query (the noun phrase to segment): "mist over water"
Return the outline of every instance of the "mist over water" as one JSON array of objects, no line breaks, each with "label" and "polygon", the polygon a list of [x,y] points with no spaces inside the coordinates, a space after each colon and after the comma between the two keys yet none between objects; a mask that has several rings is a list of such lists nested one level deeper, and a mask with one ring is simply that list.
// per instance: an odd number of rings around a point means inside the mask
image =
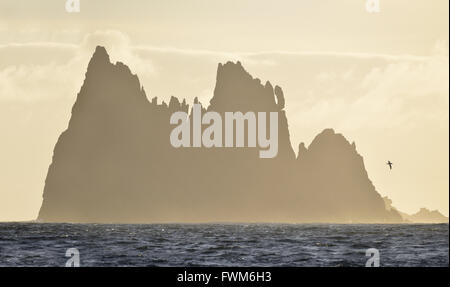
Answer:
[{"label": "mist over water", "polygon": [[80,253],[80,266],[87,266],[357,266],[364,267],[367,259],[364,252],[369,248],[377,248],[380,253],[380,266],[449,266],[449,224],[370,224],[366,225],[338,224],[154,224],[144,225],[112,224],[52,224],[30,223],[0,223],[0,266],[58,266],[63,267],[69,258],[65,257],[66,249],[77,248]]}]

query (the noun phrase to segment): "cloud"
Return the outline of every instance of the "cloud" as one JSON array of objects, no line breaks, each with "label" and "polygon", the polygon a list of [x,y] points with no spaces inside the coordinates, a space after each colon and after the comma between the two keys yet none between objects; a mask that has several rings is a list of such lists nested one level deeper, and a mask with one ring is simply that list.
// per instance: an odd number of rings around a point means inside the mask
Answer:
[{"label": "cloud", "polygon": [[345,119],[342,125],[347,127],[360,128],[364,126],[395,127],[401,126],[413,128],[419,121],[432,120],[443,121],[448,115],[449,77],[448,45],[446,49],[442,47],[424,61],[417,62],[413,61],[399,62],[392,62],[381,68],[374,68],[363,79],[359,86],[365,93],[350,106],[355,116]]},{"label": "cloud", "polygon": [[135,73],[145,75],[153,75],[155,71],[150,59],[143,59],[136,54],[131,47],[129,39],[122,33],[114,31],[98,31],[85,36],[79,44],[45,42],[0,44],[0,101],[25,101],[25,102],[54,99],[66,96],[74,97],[81,86],[87,64],[96,46],[101,45],[107,47],[112,61],[120,61],[126,63]]},{"label": "cloud", "polygon": [[297,94],[301,95],[301,99],[296,101],[287,98],[287,102],[291,104],[290,114],[294,124],[305,130],[310,123],[314,122],[314,126],[333,127],[344,132],[351,132],[367,128],[384,129],[388,127],[394,129],[413,129],[419,125],[435,123],[442,125],[448,117],[449,69],[448,44],[440,41],[429,57],[388,57],[376,58],[370,57],[366,58],[350,57],[344,63],[337,60],[324,64],[316,63],[322,67],[316,70],[310,69],[310,75],[298,81],[298,86],[303,85],[303,88],[294,87]]},{"label": "cloud", "polygon": [[[411,109],[411,103],[426,104],[427,99],[440,103],[448,100],[448,41],[439,41],[430,56],[372,54],[368,53],[348,53],[317,51],[302,51],[231,52],[134,45],[126,35],[118,31],[106,30],[86,34],[79,44],[45,42],[0,44],[0,53],[5,59],[3,66],[0,66],[0,100],[17,101],[27,101],[53,98],[76,94],[82,82],[85,69],[91,55],[97,45],[106,46],[112,61],[120,61],[130,66],[131,70],[138,75],[143,85],[150,94],[164,99],[174,95],[191,100],[196,96],[200,96],[204,101],[211,97],[215,79],[216,63],[230,60],[241,61],[251,74],[274,80],[285,88],[288,105],[288,113],[293,124],[314,121],[325,127],[330,123],[345,130],[358,129],[365,126],[403,125],[415,116],[445,117],[442,108],[430,116],[426,109],[417,108]],[[40,55],[34,58],[24,57],[31,54]]]}]

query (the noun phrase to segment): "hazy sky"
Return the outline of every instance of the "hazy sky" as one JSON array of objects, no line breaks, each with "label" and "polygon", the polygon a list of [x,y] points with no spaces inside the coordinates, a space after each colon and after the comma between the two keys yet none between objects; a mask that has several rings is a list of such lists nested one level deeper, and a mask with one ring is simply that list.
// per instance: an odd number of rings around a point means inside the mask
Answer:
[{"label": "hazy sky", "polygon": [[[364,0],[191,0],[137,1],[81,0],[81,13],[66,13],[64,0],[1,0],[0,8],[0,221],[35,219],[40,206],[46,174],[58,136],[67,126],[72,106],[83,81],[88,61],[96,45],[105,45],[113,60],[125,62],[139,77],[149,97],[167,99],[172,95],[186,98],[190,103],[197,95],[205,105],[213,94],[217,64],[229,60],[239,60],[253,76],[280,86],[284,89],[292,142],[296,151],[300,141],[308,145],[321,130],[331,127],[351,141],[355,141],[358,152],[363,156],[369,176],[380,194],[389,196],[400,210],[412,213],[423,207],[438,209],[448,216],[449,196],[449,29],[449,0],[380,0],[381,13],[367,13]],[[386,165],[387,159],[395,164],[391,172]]]}]

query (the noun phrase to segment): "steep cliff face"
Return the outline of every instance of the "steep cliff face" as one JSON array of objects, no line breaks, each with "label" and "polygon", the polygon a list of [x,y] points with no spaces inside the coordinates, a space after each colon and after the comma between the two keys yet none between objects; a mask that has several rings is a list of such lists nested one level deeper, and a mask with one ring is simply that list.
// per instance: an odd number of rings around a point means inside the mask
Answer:
[{"label": "steep cliff face", "polygon": [[213,96],[207,109],[209,111],[216,111],[223,114],[230,111],[239,111],[243,113],[250,112],[278,112],[278,141],[279,151],[277,155],[277,159],[292,160],[296,157],[290,141],[288,123],[284,107],[284,97],[282,89],[277,86],[274,88],[268,80],[264,86],[258,78],[254,78],[245,70],[240,62],[234,63],[228,61],[225,65],[219,64],[217,72],[216,84]]},{"label": "steep cliff face", "polygon": [[363,158],[358,154],[355,143],[350,144],[343,135],[335,133],[333,129],[326,129],[314,138],[307,150],[302,143],[299,149],[297,162],[299,189],[303,190],[306,197],[306,201],[311,203],[306,208],[310,209],[307,214],[323,221],[335,220],[345,222],[388,222],[401,221],[400,215],[393,211],[386,211],[383,200],[369,178],[365,168]]},{"label": "steep cliff face", "polygon": [[53,159],[46,179],[43,202],[38,219],[45,221],[91,222],[120,222],[150,217],[153,211],[149,206],[149,201],[158,194],[150,191],[161,188],[162,183],[154,180],[163,174],[170,174],[171,168],[170,163],[162,160],[172,154],[167,145],[169,134],[169,121],[170,111],[164,103],[160,105],[148,101],[136,75],[133,75],[127,67],[121,63],[111,64],[104,48],[98,47],[89,63],[85,80],[72,110],[72,115],[67,130],[60,136],[54,150]]},{"label": "steep cliff face", "polygon": [[168,123],[173,111],[191,111],[185,101],[172,97],[169,103],[158,103],[156,97],[149,101],[137,77],[122,63],[112,64],[105,49],[98,46],[88,66],[86,78],[74,104],[68,128],[61,135],[55,147],[52,163],[47,174],[43,202],[38,219],[47,222],[209,222],[213,221],[256,222],[375,222],[402,221],[396,213],[385,209],[383,201],[368,178],[362,158],[343,136],[327,130],[318,135],[308,148],[301,144],[297,160],[291,146],[287,119],[284,111],[285,103],[282,89],[254,78],[238,63],[219,64],[215,90],[209,105],[201,111],[232,112],[278,112],[279,143],[278,156],[272,159],[261,159],[258,155],[259,148],[175,148],[170,145],[170,132],[174,127]]}]

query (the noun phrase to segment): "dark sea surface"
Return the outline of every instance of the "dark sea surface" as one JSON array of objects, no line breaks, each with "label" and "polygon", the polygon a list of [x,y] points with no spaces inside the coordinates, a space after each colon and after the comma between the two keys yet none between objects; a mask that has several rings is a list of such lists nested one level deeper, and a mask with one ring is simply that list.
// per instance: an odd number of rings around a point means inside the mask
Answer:
[{"label": "dark sea surface", "polygon": [[293,266],[365,266],[367,260],[366,251],[369,247],[378,249],[380,257],[380,266],[449,266],[449,224],[357,225],[317,224],[154,224],[147,225],[101,224],[53,224],[31,223],[0,223],[0,266],[65,266],[67,261],[66,252],[69,248],[79,249],[80,266]]}]

